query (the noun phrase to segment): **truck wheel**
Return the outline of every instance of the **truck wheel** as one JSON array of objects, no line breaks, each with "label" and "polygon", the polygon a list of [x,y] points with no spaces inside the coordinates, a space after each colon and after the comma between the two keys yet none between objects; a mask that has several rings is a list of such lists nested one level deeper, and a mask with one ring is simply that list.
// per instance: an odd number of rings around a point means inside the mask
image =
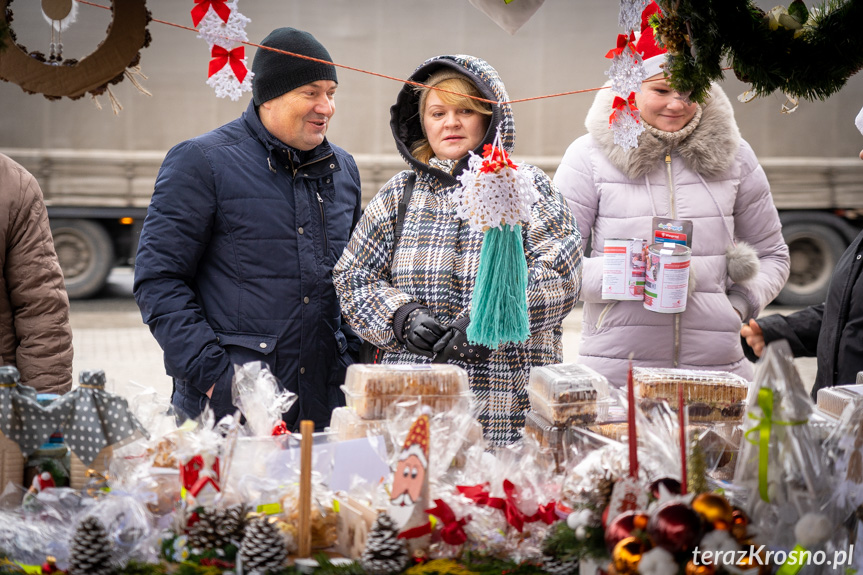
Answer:
[{"label": "truck wheel", "polygon": [[65,280],[66,289],[70,299],[81,299],[93,296],[102,289],[114,263],[114,251],[112,241],[105,229],[100,225],[91,221],[74,219],[57,219],[50,222],[55,248]]},{"label": "truck wheel", "polygon": [[825,223],[813,223],[810,218],[810,222],[790,221],[784,224],[782,231],[790,253],[790,274],[787,283],[776,299],[777,304],[792,306],[805,306],[823,303],[826,298],[830,280],[835,266],[847,246],[847,242],[835,228]]}]

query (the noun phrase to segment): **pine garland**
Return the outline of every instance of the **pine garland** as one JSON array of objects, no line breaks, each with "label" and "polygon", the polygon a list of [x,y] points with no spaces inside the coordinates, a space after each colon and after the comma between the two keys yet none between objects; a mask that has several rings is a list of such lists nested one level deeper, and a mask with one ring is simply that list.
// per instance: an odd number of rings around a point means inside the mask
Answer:
[{"label": "pine garland", "polygon": [[[652,17],[651,23],[657,31],[658,42],[663,45],[663,37],[669,40],[668,72],[671,86],[682,92],[691,92],[690,99],[703,103],[711,82],[723,78],[722,61],[727,59],[738,78],[751,84],[756,94],[762,96],[778,90],[792,96],[809,100],[824,99],[838,91],[854,73],[863,68],[863,33],[859,30],[863,19],[863,0],[828,0],[805,21],[798,32],[781,26],[771,31],[764,13],[750,0],[659,0],[664,15]],[[799,20],[810,14],[793,4],[789,14]],[[681,47],[677,40],[682,34],[689,38]]]}]

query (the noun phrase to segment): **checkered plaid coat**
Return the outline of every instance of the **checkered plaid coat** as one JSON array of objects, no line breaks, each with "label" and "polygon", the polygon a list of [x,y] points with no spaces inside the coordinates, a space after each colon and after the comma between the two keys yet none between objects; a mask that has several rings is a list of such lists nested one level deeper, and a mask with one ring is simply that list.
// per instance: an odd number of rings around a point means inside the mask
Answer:
[{"label": "checkered plaid coat", "polygon": [[[460,186],[456,178],[467,166],[467,158],[461,159],[450,174],[415,160],[408,152],[412,143],[421,137],[417,93],[406,85],[393,106],[391,123],[398,148],[411,168],[394,176],[371,201],[334,271],[334,281],[346,319],[359,335],[385,350],[383,363],[429,363],[431,359],[410,353],[395,338],[392,321],[398,307],[415,301],[427,307],[446,325],[469,314],[471,298],[478,269],[483,234],[471,230],[467,222],[456,218],[452,192]],[[524,413],[529,407],[525,388],[531,367],[562,362],[561,323],[578,298],[581,279],[582,246],[576,223],[560,193],[545,173],[533,166],[522,164],[520,168],[531,172],[541,199],[533,206],[531,222],[523,227],[522,234],[529,273],[527,295],[531,335],[525,344],[500,346],[483,365],[459,364],[468,371],[472,391],[478,399],[479,417],[488,439],[499,445],[517,440],[524,425]],[[487,98],[499,101],[509,100],[496,71],[482,60],[466,56],[443,56],[426,61],[410,78],[420,83],[442,67],[453,68],[471,78]],[[487,135],[474,152],[481,153],[483,145],[492,141],[498,124],[502,127],[503,146],[511,153],[514,140],[514,128],[510,106],[495,105]],[[403,234],[394,253],[394,232],[398,205],[411,170],[416,173],[416,182],[404,222]]]}]

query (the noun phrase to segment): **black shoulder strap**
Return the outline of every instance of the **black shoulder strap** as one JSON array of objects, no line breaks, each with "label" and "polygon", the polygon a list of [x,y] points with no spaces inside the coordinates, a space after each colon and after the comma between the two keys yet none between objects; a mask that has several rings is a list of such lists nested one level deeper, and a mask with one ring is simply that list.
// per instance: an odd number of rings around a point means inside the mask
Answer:
[{"label": "black shoulder strap", "polygon": [[402,199],[401,200],[398,205],[397,217],[394,236],[393,252],[401,239],[407,209],[410,202],[416,179],[416,172],[411,172],[406,181]]}]

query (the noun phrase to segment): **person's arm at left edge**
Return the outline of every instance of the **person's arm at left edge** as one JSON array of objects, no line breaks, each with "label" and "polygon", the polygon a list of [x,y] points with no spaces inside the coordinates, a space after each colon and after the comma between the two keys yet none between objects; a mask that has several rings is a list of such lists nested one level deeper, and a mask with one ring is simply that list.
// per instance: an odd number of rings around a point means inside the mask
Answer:
[{"label": "person's arm at left edge", "polygon": [[19,341],[16,360],[22,383],[35,388],[39,393],[66,393],[72,388],[72,334],[69,322],[69,302],[61,269],[55,252],[47,214],[41,190],[33,177],[22,169],[12,170],[12,178],[19,178],[13,185],[22,190],[22,202],[16,214],[9,213],[11,237],[7,239],[6,267],[3,271],[11,305],[14,310],[14,330]]}]

